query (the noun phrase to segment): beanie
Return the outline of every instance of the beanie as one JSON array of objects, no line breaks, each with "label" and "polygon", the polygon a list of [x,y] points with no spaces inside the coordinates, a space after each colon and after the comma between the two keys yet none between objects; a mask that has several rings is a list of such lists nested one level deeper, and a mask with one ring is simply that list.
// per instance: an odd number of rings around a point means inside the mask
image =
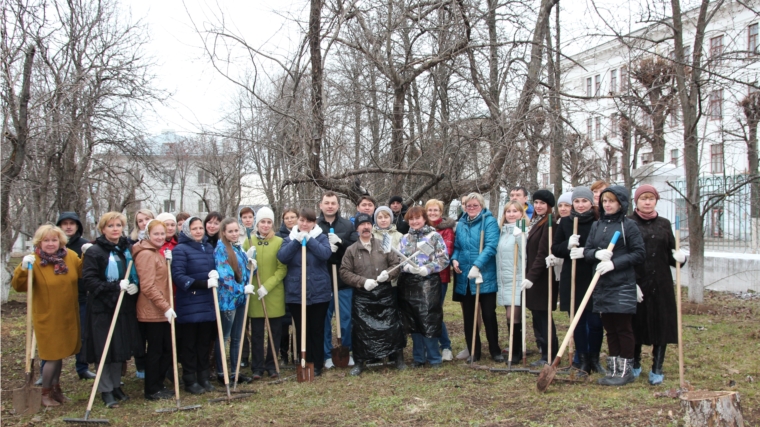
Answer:
[{"label": "beanie", "polygon": [[533,201],[540,200],[544,202],[552,208],[555,206],[555,198],[553,194],[548,190],[543,189],[536,191],[533,195]]}]

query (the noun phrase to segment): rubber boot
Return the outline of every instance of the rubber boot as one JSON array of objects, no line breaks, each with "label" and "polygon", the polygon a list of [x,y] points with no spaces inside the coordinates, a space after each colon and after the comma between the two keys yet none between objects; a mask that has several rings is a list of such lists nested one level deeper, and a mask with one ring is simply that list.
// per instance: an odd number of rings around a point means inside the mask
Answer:
[{"label": "rubber boot", "polygon": [[61,383],[58,384],[54,384],[52,387],[53,391],[52,389],[51,397],[57,401],[62,404],[67,403],[71,400],[63,394],[60,384]]},{"label": "rubber boot", "polygon": [[664,375],[662,369],[663,364],[665,355],[666,345],[654,345],[653,348],[653,363],[652,370],[649,375],[649,385],[657,385],[662,384],[664,379]]},{"label": "rubber boot", "polygon": [[42,397],[41,398],[42,405],[46,407],[56,407],[61,405],[61,403],[57,401],[54,397],[54,393],[52,388],[47,388],[43,387],[41,393]]},{"label": "rubber boot", "polygon": [[[590,353],[591,372],[597,372],[604,375],[607,375],[607,371],[600,362],[600,353]],[[608,361],[608,363],[608,369],[610,366]]]},{"label": "rubber boot", "polygon": [[522,323],[514,323],[514,337],[512,341],[512,365],[519,365],[522,361]]},{"label": "rubber boot", "polygon": [[614,376],[603,385],[616,386],[623,386],[630,383],[634,382],[635,378],[632,371],[633,367],[633,359],[628,359],[620,357],[616,357],[616,368]]},{"label": "rubber boot", "polygon": [[[578,375],[584,377],[590,375],[591,369],[590,357],[588,353],[576,353],[579,360],[578,367],[579,372]],[[572,365],[575,367],[575,364]]]},{"label": "rubber boot", "polygon": [[636,342],[634,350],[633,367],[632,371],[635,378],[638,378],[641,372],[641,357],[642,345]]},{"label": "rubber boot", "polygon": [[200,386],[204,388],[204,390],[208,392],[212,392],[215,390],[214,386],[210,382],[210,370],[200,371],[197,375],[197,381]]},{"label": "rubber boot", "polygon": [[597,382],[600,385],[610,385],[610,383],[614,378],[616,373],[617,363],[616,364],[617,357],[611,356],[607,356],[607,368],[605,377],[599,379]]},{"label": "rubber boot", "polygon": [[199,395],[205,393],[205,389],[197,382],[197,375],[194,373],[190,374],[183,374],[182,379],[184,383],[184,390],[192,394]]},{"label": "rubber boot", "polygon": [[359,376],[364,370],[365,369],[364,362],[358,361],[357,361],[351,370],[350,369],[349,375],[354,376]]},{"label": "rubber boot", "polygon": [[395,365],[397,370],[405,370],[407,369],[407,365],[405,364],[404,359],[403,350],[398,350],[395,355]]}]

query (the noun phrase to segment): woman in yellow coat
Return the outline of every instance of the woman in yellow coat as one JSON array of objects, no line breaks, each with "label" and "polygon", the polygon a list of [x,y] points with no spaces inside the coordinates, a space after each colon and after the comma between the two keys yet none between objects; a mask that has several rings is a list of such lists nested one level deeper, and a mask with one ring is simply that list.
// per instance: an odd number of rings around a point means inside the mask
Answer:
[{"label": "woman in yellow coat", "polygon": [[78,293],[78,280],[81,275],[81,262],[76,253],[66,249],[67,237],[61,229],[51,224],[47,224],[38,228],[33,238],[34,254],[26,255],[15,270],[12,282],[13,288],[19,292],[27,292],[28,265],[32,263],[33,279],[32,319],[37,340],[39,357],[46,362],[46,367],[43,371],[42,384],[42,404],[48,407],[58,406],[67,400],[61,391],[60,378],[63,359],[79,352],[81,345]]}]

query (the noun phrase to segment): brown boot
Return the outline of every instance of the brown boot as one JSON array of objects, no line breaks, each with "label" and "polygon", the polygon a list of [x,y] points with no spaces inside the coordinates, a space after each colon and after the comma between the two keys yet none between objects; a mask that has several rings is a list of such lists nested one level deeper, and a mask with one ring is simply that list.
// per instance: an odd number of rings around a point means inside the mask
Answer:
[{"label": "brown boot", "polygon": [[62,404],[70,402],[70,399],[65,396],[62,391],[60,384],[54,384],[53,387],[51,394],[51,397],[58,402]]},{"label": "brown boot", "polygon": [[60,406],[60,403],[54,399],[54,392],[52,388],[44,388],[43,386],[41,393],[42,397],[41,398],[42,404],[46,407],[55,407]]}]

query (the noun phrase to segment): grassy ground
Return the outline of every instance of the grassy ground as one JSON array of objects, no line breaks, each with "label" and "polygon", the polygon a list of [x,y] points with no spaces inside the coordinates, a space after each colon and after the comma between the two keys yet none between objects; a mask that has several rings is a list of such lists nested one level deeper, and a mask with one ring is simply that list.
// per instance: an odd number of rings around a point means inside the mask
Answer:
[{"label": "grassy ground", "polygon": [[[332,369],[312,383],[287,382],[268,386],[266,381],[242,387],[257,392],[252,398],[226,403],[207,403],[209,397],[222,397],[221,392],[196,397],[183,393],[182,404],[203,404],[200,410],[156,415],[155,409],[173,406],[173,401],[147,402],[142,397],[142,381],[135,379],[132,362],[125,378],[125,390],[132,398],[119,409],[106,410],[98,395],[93,410],[92,418],[109,418],[113,425],[154,426],[291,425],[302,424],[325,425],[399,425],[604,426],[648,426],[683,425],[679,400],[654,395],[679,386],[675,345],[666,356],[664,386],[650,387],[645,379],[650,366],[649,348],[645,347],[643,375],[633,384],[620,388],[596,386],[596,374],[588,384],[563,384],[555,381],[544,395],[536,392],[536,377],[528,374],[497,374],[470,369],[461,362],[449,362],[440,370],[418,369],[401,372],[377,368],[357,378],[348,376],[348,369]],[[746,425],[760,426],[760,356],[760,298],[742,298],[729,294],[708,292],[704,305],[684,305],[686,377],[696,389],[717,390],[735,390],[740,392]],[[93,382],[78,381],[72,357],[65,361],[61,384],[72,403],[27,417],[13,416],[9,390],[23,386],[25,295],[12,292],[10,302],[2,307],[2,425],[63,425],[62,417],[82,418]],[[445,315],[456,353],[465,346],[459,305],[448,300],[445,307]],[[504,347],[508,330],[503,308],[499,308],[501,338]],[[567,315],[560,313],[557,318],[561,340],[568,326]],[[411,340],[405,356],[411,362]],[[283,370],[283,376],[293,375],[293,370]],[[481,364],[497,366],[488,359]]]}]

